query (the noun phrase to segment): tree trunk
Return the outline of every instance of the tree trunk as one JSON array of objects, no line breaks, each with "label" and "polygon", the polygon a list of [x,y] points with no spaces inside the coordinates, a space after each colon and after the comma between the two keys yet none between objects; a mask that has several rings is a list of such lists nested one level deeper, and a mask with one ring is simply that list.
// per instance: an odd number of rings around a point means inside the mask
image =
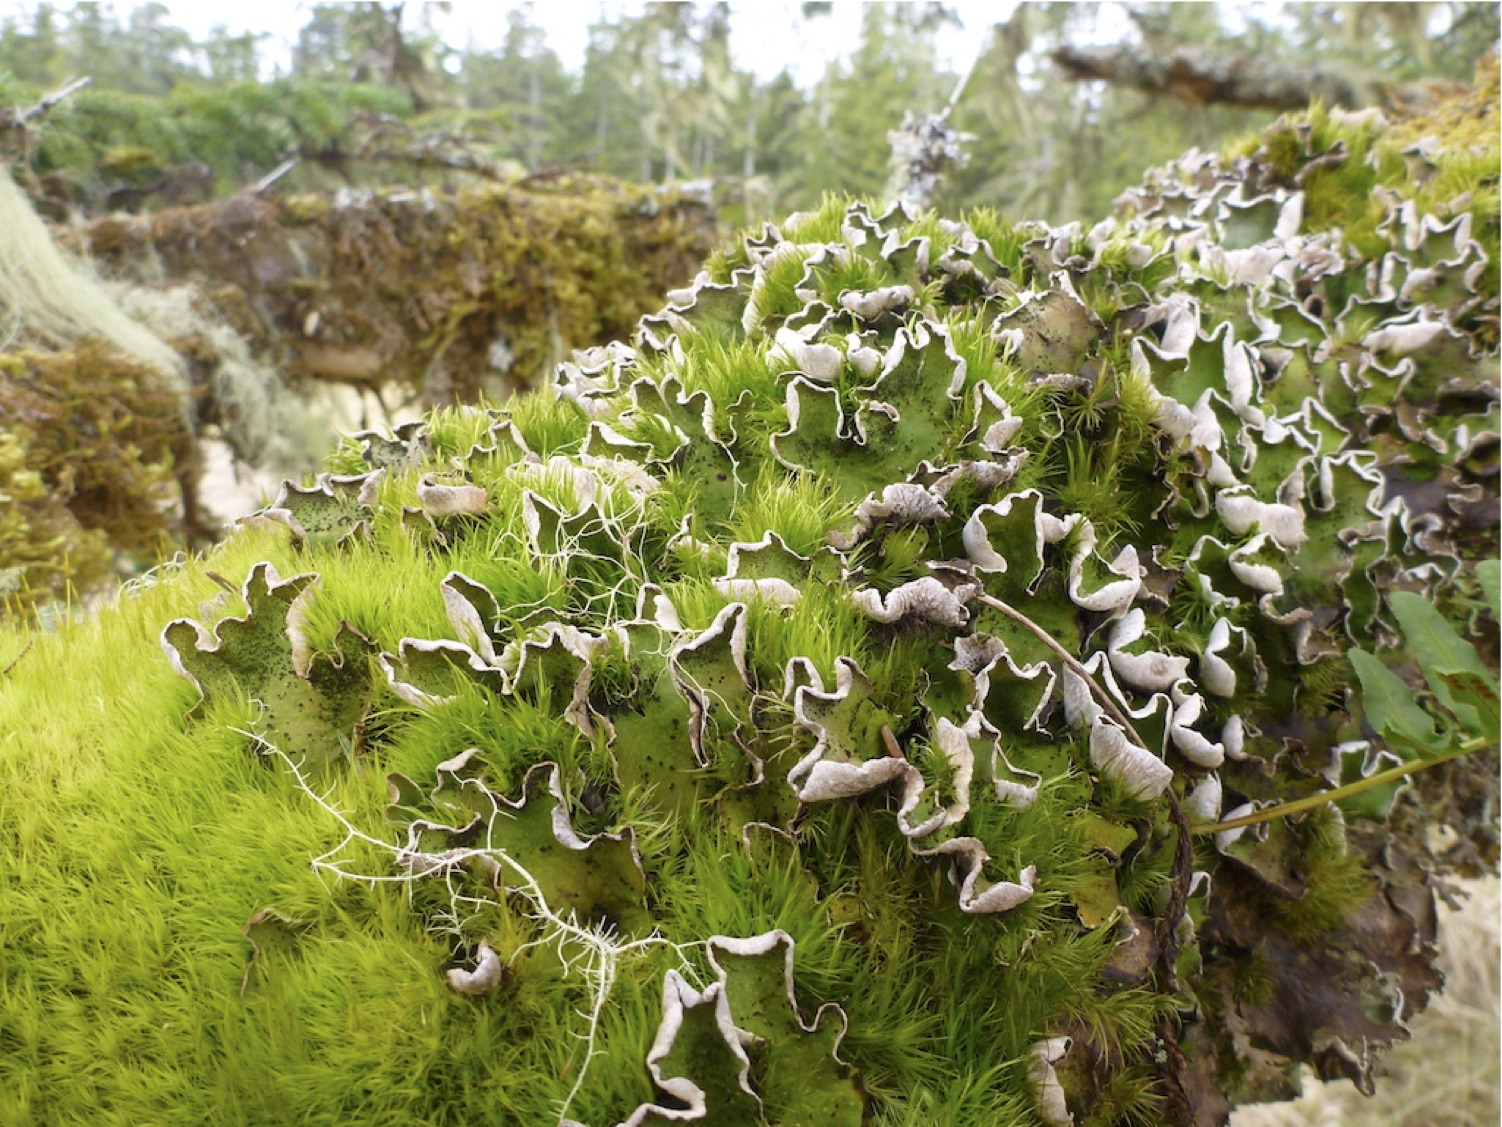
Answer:
[{"label": "tree trunk", "polygon": [[528,88],[529,117],[527,129],[526,162],[529,172],[536,172],[540,164],[539,137],[542,119],[540,80],[536,59],[531,59],[529,63]]}]

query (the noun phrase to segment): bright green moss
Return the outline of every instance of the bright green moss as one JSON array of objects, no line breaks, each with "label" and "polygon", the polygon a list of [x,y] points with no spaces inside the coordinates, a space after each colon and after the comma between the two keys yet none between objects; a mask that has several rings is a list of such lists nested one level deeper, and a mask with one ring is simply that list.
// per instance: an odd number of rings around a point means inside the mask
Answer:
[{"label": "bright green moss", "polygon": [[1323,811],[1310,817],[1303,825],[1296,866],[1301,878],[1308,884],[1309,892],[1299,898],[1271,901],[1268,908],[1276,922],[1295,941],[1311,942],[1328,933],[1376,893],[1376,885],[1362,858],[1345,849],[1343,839],[1331,812]]}]

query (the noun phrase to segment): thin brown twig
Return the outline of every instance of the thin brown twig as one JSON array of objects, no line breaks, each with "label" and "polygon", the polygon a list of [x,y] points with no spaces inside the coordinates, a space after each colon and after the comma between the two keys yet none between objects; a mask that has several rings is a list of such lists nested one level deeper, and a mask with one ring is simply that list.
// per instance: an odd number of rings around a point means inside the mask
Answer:
[{"label": "thin brown twig", "polygon": [[232,594],[236,594],[240,593],[240,588],[220,573],[212,570],[208,570],[204,574],[222,588]]},{"label": "thin brown twig", "polygon": [[1097,681],[1092,674],[1051,635],[1030,618],[1005,602],[984,592],[977,596],[977,601],[1000,611],[1016,621],[1056,653],[1071,671],[1082,679],[1098,702],[1107,713],[1137,745],[1147,750],[1147,745],[1124,712]]},{"label": "thin brown twig", "polygon": [[[1172,892],[1161,921],[1159,939],[1160,963],[1165,991],[1171,992],[1176,989],[1176,963],[1179,947],[1176,934],[1178,921],[1184,916],[1193,873],[1192,830],[1177,793],[1170,785],[1164,793],[1176,834]],[[1050,634],[1028,616],[1005,602],[983,592],[976,600],[1005,614],[1026,629],[1058,655],[1070,670],[1080,677],[1108,715],[1121,726],[1136,745],[1151,754],[1151,750],[1126,715],[1092,674]]]},{"label": "thin brown twig", "polygon": [[1178,922],[1187,914],[1187,901],[1192,882],[1194,857],[1191,828],[1177,792],[1170,785],[1165,791],[1170,817],[1176,831],[1175,854],[1172,871],[1173,881],[1172,890],[1162,923],[1162,932],[1159,938],[1160,961],[1166,992],[1177,990],[1176,964],[1180,946],[1177,933]]},{"label": "thin brown twig", "polygon": [[7,676],[26,655],[32,647],[34,639],[28,639],[25,644],[12,660],[6,664],[4,668],[0,670],[0,677]]}]

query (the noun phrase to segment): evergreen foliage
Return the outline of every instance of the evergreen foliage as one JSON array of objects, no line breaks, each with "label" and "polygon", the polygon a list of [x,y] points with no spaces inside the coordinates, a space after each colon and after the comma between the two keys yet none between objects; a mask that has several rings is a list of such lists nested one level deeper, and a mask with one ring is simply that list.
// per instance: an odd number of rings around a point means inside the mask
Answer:
[{"label": "evergreen foliage", "polygon": [[[657,3],[591,24],[585,63],[570,74],[523,7],[512,13],[508,35],[494,49],[445,45],[417,8],[364,2],[313,6],[285,71],[258,85],[270,55],[258,38],[217,32],[196,44],[153,2],[116,17],[108,6],[79,4],[66,13],[48,4],[0,23],[0,98],[23,106],[77,74],[93,75],[93,88],[65,103],[33,157],[39,179],[27,187],[59,215],[196,199],[253,183],[291,156],[303,160],[286,184],[293,190],[453,178],[406,155],[461,154],[474,166],[507,175],[582,168],[640,182],[704,179],[719,182],[731,222],[748,222],[815,205],[826,191],[874,195],[887,181],[887,136],[908,112],[937,113],[961,77],[939,58],[939,34],[956,18],[939,4],[866,4],[858,33],[818,79],[799,82],[732,55],[726,5]],[[1125,8],[1131,26],[1114,27],[1101,5],[1024,3],[991,27],[974,26],[975,66],[951,122],[974,136],[972,164],[952,178],[940,206],[950,210],[986,205],[1057,222],[1100,216],[1144,168],[1195,146],[1208,150],[1271,119],[1272,115],[1153,96],[1107,84],[1071,84],[1047,61],[1055,48],[1114,34],[1163,54],[1181,44],[1319,64],[1373,97],[1428,96],[1417,81],[1467,81],[1499,35],[1496,4],[1311,3],[1282,6],[1135,4]],[[820,5],[807,5],[790,38],[818,27]]]}]

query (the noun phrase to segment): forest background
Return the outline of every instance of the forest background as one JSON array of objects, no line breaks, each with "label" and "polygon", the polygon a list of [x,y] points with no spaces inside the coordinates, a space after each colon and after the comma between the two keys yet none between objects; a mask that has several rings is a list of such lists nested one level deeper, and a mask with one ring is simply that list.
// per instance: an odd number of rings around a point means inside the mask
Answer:
[{"label": "forest background", "polygon": [[[555,51],[536,9],[412,3],[273,4],[237,17],[265,25],[211,26],[189,5],[0,2],[0,159],[14,184],[0,234],[0,421],[34,419],[24,432],[1,425],[0,491],[27,500],[0,531],[0,596],[32,604],[104,579],[123,552],[146,563],[261,501],[282,477],[312,470],[335,429],[416,416],[425,406],[498,397],[545,381],[572,350],[623,338],[735,228],[817,207],[826,195],[892,198],[904,186],[891,138],[929,132],[946,167],[920,201],[949,216],[986,207],[1008,221],[1095,224],[1146,171],[1193,147],[1213,153],[1310,104],[1421,115],[1465,91],[1500,34],[1496,3],[905,3],[794,3],[751,9],[724,3],[567,4],[580,23]],[[108,289],[73,310],[48,309],[49,295],[84,292],[51,243],[86,255]],[[150,331],[103,331],[98,316],[115,302]],[[498,30],[488,38],[472,30],[481,10]]]},{"label": "forest background", "polygon": [[[748,223],[816,205],[825,192],[880,196],[889,176],[889,134],[907,112],[937,114],[958,94],[947,124],[970,135],[968,164],[951,172],[933,203],[942,211],[986,205],[1010,216],[1058,223],[1106,215],[1115,195],[1150,167],[1195,146],[1212,149],[1315,97],[1351,104],[1390,104],[1424,97],[1423,82],[1466,81],[1498,34],[1498,5],[1490,3],[1137,4],[1035,3],[997,6],[994,24],[964,23],[974,61],[945,58],[939,40],[962,25],[955,9],[934,3],[864,5],[857,37],[809,84],[764,59],[738,58],[728,3],[650,3],[613,14],[597,8],[580,68],[566,68],[528,4],[511,10],[502,44],[458,46],[439,37],[431,5],[364,3],[308,6],[289,55],[268,33],[215,29],[196,39],[163,3],[122,8],[101,4],[14,6],[0,24],[0,104],[25,106],[83,74],[92,84],[55,107],[38,139],[11,164],[33,200],[53,220],[202,200],[245,188],[295,159],[285,190],[435,181],[458,173],[503,181],[586,169],[640,182],[713,181],[723,220]],[[1067,53],[1111,36],[1157,81],[1079,81],[1080,65],[1060,66]],[[1174,79],[1164,68],[1187,51],[1192,62],[1252,71],[1235,104],[1224,104],[1225,90]],[[831,21],[831,3],[804,3],[782,33],[786,50]]]}]

